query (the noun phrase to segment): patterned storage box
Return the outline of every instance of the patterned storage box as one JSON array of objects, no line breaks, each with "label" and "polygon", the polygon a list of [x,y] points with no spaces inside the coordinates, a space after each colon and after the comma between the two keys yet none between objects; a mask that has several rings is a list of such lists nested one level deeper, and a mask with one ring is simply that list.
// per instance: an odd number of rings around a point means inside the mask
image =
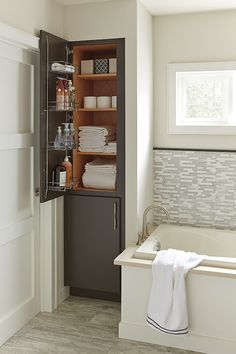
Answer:
[{"label": "patterned storage box", "polygon": [[95,63],[94,68],[95,74],[104,74],[108,73],[109,67],[108,63],[108,59],[95,59]]}]

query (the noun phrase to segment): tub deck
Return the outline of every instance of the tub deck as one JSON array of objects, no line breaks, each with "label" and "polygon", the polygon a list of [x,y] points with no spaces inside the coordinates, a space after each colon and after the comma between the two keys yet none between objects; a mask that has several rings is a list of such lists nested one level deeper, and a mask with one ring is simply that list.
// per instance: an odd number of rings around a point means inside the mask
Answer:
[{"label": "tub deck", "polygon": [[[116,265],[122,266],[133,267],[144,268],[151,269],[153,260],[143,259],[138,259],[136,252],[139,247],[134,244],[132,244],[122,252],[119,256],[115,258],[114,263]],[[235,263],[227,262],[222,262],[222,267],[212,266],[208,265],[209,262],[203,260],[199,266],[189,271],[191,272],[200,274],[202,273],[210,275],[222,276],[225,277],[236,278],[236,272]],[[231,264],[232,268],[229,268]]]}]

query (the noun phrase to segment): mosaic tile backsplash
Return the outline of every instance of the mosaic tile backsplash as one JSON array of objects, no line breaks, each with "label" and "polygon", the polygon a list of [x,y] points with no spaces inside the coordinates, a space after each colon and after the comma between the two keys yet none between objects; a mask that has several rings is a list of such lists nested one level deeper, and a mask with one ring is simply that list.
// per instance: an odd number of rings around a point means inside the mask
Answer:
[{"label": "mosaic tile backsplash", "polygon": [[[203,227],[212,227],[232,229],[236,229],[236,153],[230,152],[181,151],[173,150],[154,150],[154,200],[156,204],[160,204],[166,207],[169,211],[172,223],[191,225]],[[155,212],[154,217],[154,222],[158,223],[162,220],[159,213]]]}]

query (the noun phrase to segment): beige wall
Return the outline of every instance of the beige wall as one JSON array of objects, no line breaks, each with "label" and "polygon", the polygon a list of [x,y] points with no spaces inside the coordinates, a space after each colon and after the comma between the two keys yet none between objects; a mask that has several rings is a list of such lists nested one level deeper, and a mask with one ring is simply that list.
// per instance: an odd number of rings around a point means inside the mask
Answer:
[{"label": "beige wall", "polygon": [[34,35],[38,35],[39,30],[42,29],[51,32],[60,36],[64,35],[63,34],[63,7],[58,4],[55,0],[0,0],[0,22],[1,22]]},{"label": "beige wall", "polygon": [[196,62],[213,61],[232,61],[236,60],[236,47],[235,43],[236,33],[236,11],[224,11],[226,12],[202,13],[166,16],[154,18],[153,32],[154,38],[154,118],[155,125],[154,134],[154,146],[159,147],[201,148],[224,149],[236,149],[236,140],[234,136],[216,136],[194,135],[167,135],[167,107],[166,67],[166,63]]},{"label": "beige wall", "polygon": [[126,243],[137,240],[137,54],[137,4],[136,0],[114,0],[116,1],[99,3],[70,6],[65,8],[65,36],[70,40],[102,39],[107,38],[126,38],[126,134]]}]

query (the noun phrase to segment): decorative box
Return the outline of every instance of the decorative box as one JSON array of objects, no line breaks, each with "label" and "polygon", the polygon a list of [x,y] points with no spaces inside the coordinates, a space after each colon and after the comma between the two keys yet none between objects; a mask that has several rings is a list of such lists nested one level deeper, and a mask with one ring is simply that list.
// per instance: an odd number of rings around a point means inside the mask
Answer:
[{"label": "decorative box", "polygon": [[94,67],[95,71],[95,74],[104,74],[108,73],[108,59],[95,59],[95,63]]},{"label": "decorative box", "polygon": [[94,72],[94,61],[92,60],[81,60],[81,74],[93,74]]},{"label": "decorative box", "polygon": [[117,73],[117,58],[110,58],[109,61],[109,73]]}]

